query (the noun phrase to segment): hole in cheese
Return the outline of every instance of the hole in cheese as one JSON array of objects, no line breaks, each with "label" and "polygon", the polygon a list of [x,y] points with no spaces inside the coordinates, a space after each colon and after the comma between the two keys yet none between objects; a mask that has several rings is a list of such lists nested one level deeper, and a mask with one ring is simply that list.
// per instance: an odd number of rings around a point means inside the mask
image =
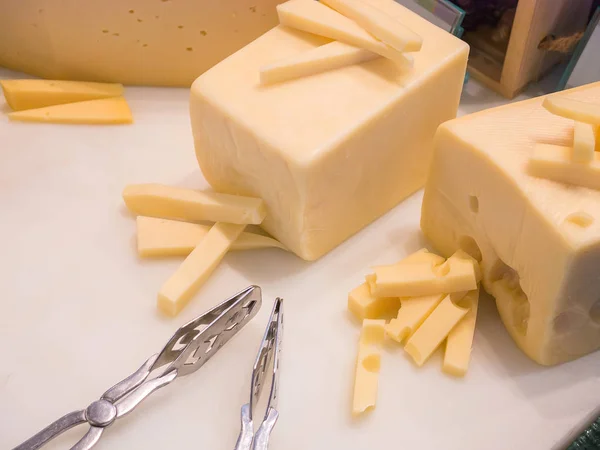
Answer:
[{"label": "hole in cheese", "polygon": [[565,220],[567,222],[582,228],[586,228],[590,226],[594,222],[594,218],[588,214],[584,212],[577,212],[569,215]]},{"label": "hole in cheese", "polygon": [[135,12],[135,10],[131,9],[127,12],[129,12],[129,14],[134,14]]},{"label": "hole in cheese", "polygon": [[589,314],[592,321],[599,325],[600,325],[600,300],[599,300],[593,304],[590,310]]},{"label": "hole in cheese", "polygon": [[362,364],[365,369],[366,370],[370,372],[379,372],[380,368],[380,358],[378,354],[370,354],[362,360]]},{"label": "hole in cheese", "polygon": [[508,306],[511,322],[516,331],[522,335],[526,335],[530,311],[530,304],[527,296],[521,288],[519,273],[499,259],[492,265],[490,272],[490,281],[498,284],[503,294],[504,299],[500,299],[497,295],[497,302],[508,302]]},{"label": "hole in cheese", "polygon": [[474,195],[470,195],[469,198],[469,204],[470,210],[474,213],[478,213],[479,209],[479,204],[478,197]]},{"label": "hole in cheese", "polygon": [[187,46],[186,51],[190,51],[189,52],[193,51],[193,48],[192,47],[188,47]]},{"label": "hole in cheese", "polygon": [[200,30],[200,34],[203,36],[206,36],[208,34],[206,30]]},{"label": "hole in cheese", "polygon": [[182,29],[185,27],[182,25],[178,25],[178,29]]},{"label": "hole in cheese", "polygon": [[459,238],[459,246],[461,250],[462,250],[477,261],[480,262],[482,261],[482,254],[480,248],[476,242],[475,239],[470,236],[465,235]]}]

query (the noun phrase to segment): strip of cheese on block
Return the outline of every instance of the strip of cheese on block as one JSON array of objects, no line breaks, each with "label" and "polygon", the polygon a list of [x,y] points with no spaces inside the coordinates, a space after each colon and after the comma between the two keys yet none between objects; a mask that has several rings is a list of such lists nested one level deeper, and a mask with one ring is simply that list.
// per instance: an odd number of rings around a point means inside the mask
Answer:
[{"label": "strip of cheese on block", "polygon": [[281,24],[292,28],[350,44],[378,54],[395,62],[402,68],[412,67],[412,60],[393,48],[375,38],[355,22],[319,2],[312,0],[291,0],[276,7]]},{"label": "strip of cheese on block", "polygon": [[356,367],[352,411],[353,415],[358,415],[369,410],[374,408],[377,400],[378,382],[381,360],[381,349],[385,336],[384,328],[385,320],[373,320],[365,319],[362,326],[359,344]]},{"label": "strip of cheese on block", "polygon": [[298,55],[327,43],[327,39],[281,26],[268,32],[197,79],[191,91],[191,119],[197,157],[205,179],[219,192],[248,195],[263,198],[270,212],[261,226],[270,234],[303,259],[315,260],[334,248],[393,207],[424,184],[427,175],[435,131],[442,122],[455,117],[463,83],[468,49],[466,44],[405,8],[393,9],[404,24],[424,38],[422,50],[414,54],[415,65],[412,71],[400,71],[392,61],[383,58],[266,87],[260,84],[259,73],[262,66]]},{"label": "strip of cheese on block", "polygon": [[[544,96],[533,99],[475,113],[443,124],[437,132],[435,152],[423,199],[421,225],[424,233],[441,254],[449,255],[461,247],[470,254],[480,253],[484,288],[495,297],[500,317],[518,346],[531,358],[541,364],[552,365],[575,359],[600,348],[600,279],[597,275],[600,264],[600,191],[555,182],[532,176],[525,168],[537,142],[546,142],[564,146],[572,146],[573,120],[550,114],[543,108]],[[594,83],[559,93],[560,97],[581,102],[600,103],[600,83]]]},{"label": "strip of cheese on block", "polygon": [[370,51],[341,42],[335,41],[282,60],[265,66],[260,69],[260,80],[262,84],[272,84],[312,75],[319,73],[373,60],[381,56]]},{"label": "strip of cheese on block", "polygon": [[210,230],[172,276],[166,281],[159,291],[157,305],[159,310],[170,316],[175,316],[184,308],[192,297],[205,282],[216,268],[232,245],[240,235],[245,227],[245,225],[223,223],[219,222],[212,226]]},{"label": "strip of cheese on block", "polygon": [[201,191],[158,184],[138,184],[125,186],[122,195],[128,209],[135,214],[153,217],[177,219],[188,221],[202,221],[223,222],[237,224],[261,224],[266,214],[264,202],[259,198]]},{"label": "strip of cheese on block", "polygon": [[564,96],[564,93],[559,93],[545,98],[543,105],[545,108],[553,114],[557,115],[577,121],[595,125],[600,125],[600,102],[592,102],[588,99],[582,100],[578,100]]},{"label": "strip of cheese on block", "polygon": [[587,163],[593,160],[595,156],[596,140],[596,134],[599,127],[589,124],[576,121],[574,127],[574,136],[572,158],[573,162],[583,163]]},{"label": "strip of cheese on block", "polygon": [[109,98],[93,100],[57,105],[34,109],[12,112],[7,115],[11,120],[29,122],[39,122],[61,124],[129,124],[133,122],[133,118],[126,100],[122,97]]},{"label": "strip of cheese on block", "polygon": [[371,5],[360,0],[322,0],[320,1],[355,22],[375,37],[386,44],[399,51],[406,52],[418,51],[422,46],[422,38],[392,16]]},{"label": "strip of cheese on block", "polygon": [[[144,257],[186,256],[190,254],[197,245],[206,235],[211,227],[207,225],[142,216],[138,216],[136,220],[137,228],[137,244],[138,256]],[[270,237],[244,231],[232,245],[231,250],[249,250],[267,248],[278,248],[286,250],[284,246],[276,240]]]},{"label": "strip of cheese on block", "polygon": [[396,314],[400,306],[400,298],[375,297],[371,295],[369,284],[365,282],[351,291],[348,295],[348,308],[353,315],[360,320],[367,319],[379,319]]},{"label": "strip of cheese on block", "polygon": [[477,315],[479,299],[479,289],[468,292],[462,299],[457,302],[457,305],[469,310],[466,314],[450,332],[447,337],[442,369],[446,373],[451,375],[460,377],[465,375],[468,369],[470,360]]},{"label": "strip of cheese on block", "polygon": [[457,306],[453,298],[459,299],[464,296],[464,293],[447,295],[444,298],[429,316],[407,341],[404,348],[406,352],[410,355],[418,366],[422,366],[425,362],[442,343],[452,330],[467,313],[468,309]]},{"label": "strip of cheese on block", "polygon": [[114,83],[103,83],[34,79],[22,79],[20,80],[0,80],[0,86],[3,90],[6,101],[10,108],[16,111],[39,108],[49,106],[105,98],[123,96],[123,85]]},{"label": "strip of cheese on block", "polygon": [[573,149],[569,147],[549,144],[537,144],[534,148],[530,159],[527,166],[528,172],[533,176],[571,185],[586,187],[592,189],[600,190],[600,156],[595,151],[593,155],[593,160],[585,164],[572,161]]}]

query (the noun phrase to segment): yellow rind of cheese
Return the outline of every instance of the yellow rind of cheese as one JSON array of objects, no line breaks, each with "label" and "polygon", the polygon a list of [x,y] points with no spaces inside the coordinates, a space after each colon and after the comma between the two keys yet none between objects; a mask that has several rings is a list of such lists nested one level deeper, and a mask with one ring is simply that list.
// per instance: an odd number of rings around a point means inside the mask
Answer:
[{"label": "yellow rind of cheese", "polygon": [[352,411],[353,415],[358,415],[366,411],[374,408],[377,400],[378,380],[381,362],[381,347],[383,343],[385,335],[384,328],[385,320],[374,320],[364,319],[361,331],[357,359],[355,377],[354,391],[352,405]]},{"label": "yellow rind of cheese", "polygon": [[597,152],[594,152],[594,159],[587,164],[581,164],[572,161],[572,150],[570,147],[548,144],[542,144],[538,143],[535,146],[527,167],[529,174],[537,177],[544,178],[558,182],[600,190],[600,157]]},{"label": "yellow rind of cheese", "polygon": [[[206,235],[211,227],[207,225],[142,216],[138,216],[136,220],[137,228],[137,244],[138,256],[144,257],[186,256],[190,254],[197,245]],[[281,243],[270,237],[244,231],[232,245],[231,250],[249,250],[267,248],[278,248],[287,250]]]},{"label": "yellow rind of cheese", "polygon": [[262,67],[260,71],[260,78],[261,84],[272,84],[312,75],[336,69],[369,61],[380,57],[380,55],[364,49],[351,45],[342,42],[334,41],[274,63]]},{"label": "yellow rind of cheese", "polygon": [[465,375],[468,369],[470,359],[478,309],[479,297],[479,289],[468,292],[458,303],[458,305],[469,309],[466,314],[450,332],[447,337],[442,369],[446,373],[454,376],[461,377]]},{"label": "yellow rind of cheese", "polygon": [[578,121],[594,125],[600,125],[600,103],[590,103],[582,101],[561,97],[562,96],[553,95],[545,98],[543,102],[543,107],[553,114]]},{"label": "yellow rind of cheese", "polygon": [[444,294],[436,294],[428,296],[404,298],[400,299],[400,307],[396,318],[391,320],[385,327],[387,335],[397,342],[401,343],[414,334],[414,333],[438,305],[445,296]]},{"label": "yellow rind of cheese", "polygon": [[19,80],[0,80],[0,86],[3,90],[7,103],[12,110],[17,111],[40,108],[55,105],[122,96],[124,90],[122,84],[55,80],[33,79],[23,79]]},{"label": "yellow rind of cheese", "polygon": [[177,270],[165,283],[159,291],[157,302],[158,309],[170,316],[175,316],[182,310],[196,292],[202,286],[218,265],[232,245],[243,231],[245,225],[222,223],[215,223],[206,235],[198,244]]},{"label": "yellow rind of cheese", "polygon": [[355,22],[319,2],[312,0],[291,0],[277,6],[280,24],[299,30],[350,44],[376,53],[395,62],[401,67],[407,68],[412,66],[412,61],[400,52],[378,40],[362,28]]},{"label": "yellow rind of cheese", "polygon": [[398,51],[412,52],[420,50],[422,45],[423,39],[399,21],[375,7],[359,0],[322,0],[320,1],[355,22],[376,38]]},{"label": "yellow rind of cheese", "polygon": [[123,198],[128,209],[135,214],[145,216],[185,220],[193,222],[200,221],[225,222],[235,224],[261,224],[266,214],[266,209],[263,201],[257,198],[201,191],[158,184],[138,184],[126,186],[122,194]]},{"label": "yellow rind of cheese", "polygon": [[39,122],[61,124],[129,124],[133,122],[131,111],[126,101],[123,97],[108,98],[84,101],[57,105],[34,109],[12,112],[7,115],[11,120],[29,122]]},{"label": "yellow rind of cheese", "polygon": [[390,316],[396,313],[400,307],[400,299],[392,297],[391,298],[383,297],[376,298],[371,295],[368,282],[365,282],[351,291],[348,296],[348,309],[354,316],[360,320],[367,319],[379,319]]},{"label": "yellow rind of cheese", "polygon": [[582,163],[587,163],[593,160],[595,155],[596,139],[596,134],[598,127],[587,123],[576,121],[574,125],[574,134],[572,158],[573,162]]},{"label": "yellow rind of cheese", "polygon": [[408,340],[404,348],[418,366],[422,366],[426,361],[441,344],[452,330],[467,313],[468,309],[457,306],[452,298],[460,298],[464,297],[464,292],[456,295],[447,295]]}]

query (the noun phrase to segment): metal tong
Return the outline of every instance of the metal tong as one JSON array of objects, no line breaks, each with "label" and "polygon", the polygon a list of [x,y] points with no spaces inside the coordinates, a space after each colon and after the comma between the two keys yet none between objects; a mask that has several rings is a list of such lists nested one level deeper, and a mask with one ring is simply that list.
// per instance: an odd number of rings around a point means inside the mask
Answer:
[{"label": "metal tong", "polygon": [[[253,367],[251,385],[250,402],[241,407],[241,430],[234,450],[268,450],[269,438],[278,418],[277,404],[279,389],[279,377],[280,355],[282,347],[283,323],[283,301],[280,297],[276,300],[262,341]],[[263,420],[255,433],[253,421],[255,409],[261,395],[266,375],[270,368],[271,384],[270,393],[266,410]]]},{"label": "metal tong", "polygon": [[178,329],[159,354],[152,355],[137,371],[105,392],[100,399],[90,404],[86,409],[73,412],[62,417],[14,449],[15,450],[32,450],[37,449],[67,430],[86,421],[90,426],[88,432],[70,450],[90,450],[98,441],[104,430],[117,419],[130,412],[152,393],[170,383],[178,377],[193,373],[201,367],[246,324],[256,315],[262,304],[261,291],[258,286],[250,286]]}]

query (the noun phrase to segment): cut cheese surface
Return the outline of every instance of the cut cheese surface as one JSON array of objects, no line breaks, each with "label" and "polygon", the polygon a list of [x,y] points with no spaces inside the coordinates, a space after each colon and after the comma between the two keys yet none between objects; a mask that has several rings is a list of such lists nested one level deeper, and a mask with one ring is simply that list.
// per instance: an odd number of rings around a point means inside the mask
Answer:
[{"label": "cut cheese surface", "polygon": [[574,162],[583,163],[587,163],[593,160],[595,156],[596,138],[596,134],[599,127],[589,124],[576,121],[574,125],[574,135],[572,159]]},{"label": "cut cheese surface", "polygon": [[[144,257],[185,256],[190,254],[197,245],[206,235],[211,226],[143,216],[138,216],[136,220],[137,228],[137,248],[139,256]],[[270,237],[244,231],[231,246],[231,250],[249,250],[265,248],[279,248],[285,250],[284,246],[276,240]]]},{"label": "cut cheese surface", "polygon": [[269,84],[276,83],[307,76],[343,67],[373,60],[381,56],[370,51],[341,42],[335,41],[292,57],[264,66],[260,70],[260,80],[262,84]]},{"label": "cut cheese surface", "polygon": [[376,39],[355,22],[319,2],[312,0],[291,0],[287,2],[277,6],[279,21],[283,25],[303,31],[350,44],[378,54],[395,62],[402,67],[409,67],[413,64],[405,55],[380,41]]},{"label": "cut cheese surface", "polygon": [[238,224],[261,224],[266,214],[264,202],[258,198],[200,191],[158,184],[139,184],[126,186],[122,195],[128,209],[135,214],[153,217],[179,219],[189,221],[203,221],[222,222]]},{"label": "cut cheese surface", "polygon": [[122,97],[112,97],[103,99],[91,100],[45,107],[12,112],[7,115],[13,121],[38,122],[65,124],[129,124],[133,122],[133,118],[126,100]]},{"label": "cut cheese surface", "polygon": [[407,341],[404,349],[413,359],[418,366],[422,366],[425,362],[441,344],[451,331],[467,313],[468,309],[457,306],[452,300],[452,295],[447,295],[439,304]]},{"label": "cut cheese surface", "polygon": [[392,297],[391,298],[381,297],[375,297],[371,295],[368,282],[365,282],[351,291],[348,296],[348,308],[353,315],[360,320],[367,319],[378,319],[396,314],[400,306],[400,299]]},{"label": "cut cheese surface", "polygon": [[596,125],[600,125],[600,102],[593,102],[573,99],[560,94],[546,97],[543,102],[543,106],[553,114],[557,115],[577,121]]},{"label": "cut cheese surface", "polygon": [[381,349],[385,335],[384,330],[385,320],[373,320],[365,319],[362,326],[357,358],[353,399],[352,404],[352,414],[357,415],[374,408],[377,400],[378,382],[379,373],[380,369]]},{"label": "cut cheese surface", "polygon": [[573,150],[569,147],[549,144],[537,144],[534,149],[527,167],[530,174],[534,176],[572,185],[585,187],[593,189],[600,190],[600,155],[594,151],[593,160],[586,164],[578,163],[572,161]]},{"label": "cut cheese surface", "polygon": [[245,225],[222,223],[216,223],[194,249],[177,270],[165,283],[159,291],[157,306],[162,312],[170,316],[175,316],[180,312],[213,272],[232,245],[243,231]]},{"label": "cut cheese surface", "polygon": [[401,343],[411,336],[432,312],[446,295],[444,294],[437,294],[428,296],[402,298],[400,302],[401,306],[397,313],[397,317],[389,322],[386,326],[386,333],[394,340]]},{"label": "cut cheese surface", "polygon": [[360,0],[322,0],[320,1],[346,17],[354,21],[372,35],[386,44],[399,51],[410,52],[420,50],[423,41],[421,37],[405,26],[399,21],[392,16],[371,5]]},{"label": "cut cheese surface", "polygon": [[442,369],[445,373],[456,376],[463,376],[466,374],[470,360],[477,315],[479,298],[479,290],[468,292],[457,304],[469,310],[466,314],[450,332],[447,337]]}]

